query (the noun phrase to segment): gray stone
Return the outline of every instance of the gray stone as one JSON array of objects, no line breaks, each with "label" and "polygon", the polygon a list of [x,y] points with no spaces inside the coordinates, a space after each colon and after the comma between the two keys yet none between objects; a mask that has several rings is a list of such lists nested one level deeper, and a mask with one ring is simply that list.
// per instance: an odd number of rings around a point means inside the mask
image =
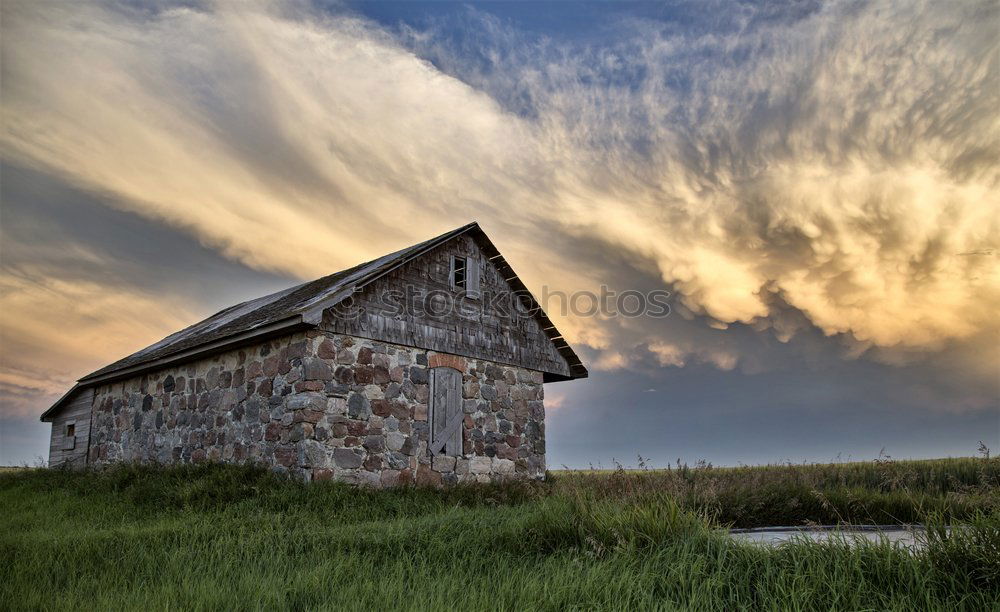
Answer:
[{"label": "gray stone", "polygon": [[301,443],[300,464],[316,468],[324,468],[329,466],[329,460],[325,445],[315,440],[305,440]]},{"label": "gray stone", "polygon": [[416,387],[413,382],[408,379],[402,383],[400,388],[402,393],[407,399],[414,400],[416,397]]},{"label": "gray stone", "polygon": [[411,456],[415,455],[417,451],[418,447],[418,440],[412,436],[407,436],[400,450],[405,454]]},{"label": "gray stone", "polygon": [[384,395],[386,399],[394,399],[400,396],[401,391],[401,387],[399,383],[391,382],[386,388]]},{"label": "gray stone", "polygon": [[333,457],[337,467],[345,469],[353,469],[358,468],[363,464],[363,459],[360,453],[356,452],[352,449],[346,448],[336,448],[333,452]]},{"label": "gray stone", "polygon": [[409,380],[415,385],[427,384],[429,380],[428,375],[428,371],[425,367],[415,366],[411,366],[408,371],[409,373]]},{"label": "gray stone", "polygon": [[492,459],[488,457],[476,456],[471,459],[470,464],[470,472],[473,474],[489,474],[492,468]]},{"label": "gray stone", "polygon": [[432,469],[437,472],[446,473],[455,471],[456,462],[456,458],[451,456],[437,455],[432,458]]},{"label": "gray stone", "polygon": [[303,375],[303,380],[315,380],[328,381],[333,379],[333,371],[330,365],[323,360],[316,358],[304,358],[302,363]]},{"label": "gray stone", "polygon": [[369,417],[371,414],[370,400],[362,393],[352,393],[349,398],[347,403],[348,413],[351,417],[364,419]]},{"label": "gray stone", "polygon": [[364,447],[371,452],[376,453],[382,452],[386,446],[386,438],[381,435],[370,435],[365,438],[363,444]]},{"label": "gray stone", "polygon": [[327,399],[324,394],[313,392],[305,392],[288,395],[285,400],[286,411],[312,410],[322,412],[326,410],[327,406]]},{"label": "gray stone", "polygon": [[377,487],[380,485],[380,477],[378,473],[372,472],[365,470],[361,470],[356,472],[348,473],[339,476],[339,479],[344,482],[360,486]]},{"label": "gray stone", "polygon": [[480,391],[482,398],[487,401],[497,400],[497,393],[496,389],[492,386],[488,385],[481,385]]},{"label": "gray stone", "polygon": [[390,469],[399,470],[406,469],[409,465],[409,457],[401,452],[390,452],[386,455]]},{"label": "gray stone", "polygon": [[500,474],[513,474],[515,466],[514,462],[508,459],[495,459],[493,461],[493,471]]},{"label": "gray stone", "polygon": [[404,434],[396,432],[392,432],[385,435],[387,448],[392,451],[399,451],[402,449],[407,438]]}]

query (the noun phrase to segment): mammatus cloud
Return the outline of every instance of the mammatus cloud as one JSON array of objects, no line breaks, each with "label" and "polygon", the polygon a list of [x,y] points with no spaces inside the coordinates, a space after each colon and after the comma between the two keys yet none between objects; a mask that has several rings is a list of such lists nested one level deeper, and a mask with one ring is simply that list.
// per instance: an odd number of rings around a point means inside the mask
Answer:
[{"label": "mammatus cloud", "polygon": [[[1000,226],[1000,75],[996,4],[830,4],[795,19],[763,19],[749,9],[735,19],[736,27],[714,32],[640,21],[617,23],[617,36],[599,46],[528,39],[487,16],[471,14],[483,31],[475,63],[434,29],[391,33],[353,15],[321,15],[299,5],[217,5],[138,12],[98,5],[4,2],[1,156],[106,195],[126,209],[191,232],[213,248],[254,267],[309,279],[477,218],[500,242],[531,288],[592,289],[612,279],[607,260],[628,260],[636,278],[650,276],[678,292],[678,313],[706,318],[718,329],[734,324],[772,330],[783,341],[811,326],[844,338],[846,355],[874,348],[883,357],[981,344],[998,335]],[[730,370],[740,361],[739,347],[678,336],[657,322],[566,319],[556,320],[570,338],[604,350],[594,364],[612,369],[629,363],[626,348],[642,342],[664,367],[699,360]],[[595,245],[595,264],[584,268],[559,245],[576,242]],[[14,309],[3,325],[28,335],[39,333]],[[996,351],[975,358],[995,374]]]}]

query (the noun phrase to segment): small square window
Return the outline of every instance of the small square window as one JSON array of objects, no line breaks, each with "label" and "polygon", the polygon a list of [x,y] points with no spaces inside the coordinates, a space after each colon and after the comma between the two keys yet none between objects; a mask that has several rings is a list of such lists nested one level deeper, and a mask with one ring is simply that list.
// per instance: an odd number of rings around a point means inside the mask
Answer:
[{"label": "small square window", "polygon": [[70,423],[66,425],[66,431],[65,436],[67,437],[71,437],[75,436],[75,425],[74,423]]},{"label": "small square window", "polygon": [[454,288],[463,290],[466,289],[467,281],[466,259],[463,257],[456,257],[458,256],[452,258],[452,284]]}]

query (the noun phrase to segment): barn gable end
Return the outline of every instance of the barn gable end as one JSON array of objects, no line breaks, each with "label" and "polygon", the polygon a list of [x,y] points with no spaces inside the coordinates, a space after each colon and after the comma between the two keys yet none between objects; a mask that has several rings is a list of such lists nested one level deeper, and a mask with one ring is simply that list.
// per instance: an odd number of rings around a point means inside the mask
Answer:
[{"label": "barn gable end", "polygon": [[[586,372],[571,352],[561,353],[558,346],[544,330],[545,315],[525,290],[519,294],[519,289],[508,282],[509,266],[502,267],[487,254],[491,244],[481,236],[470,233],[455,237],[367,284],[348,301],[327,310],[320,328],[331,331],[522,367],[543,372],[547,382],[569,379]],[[474,292],[453,286],[454,261],[467,265],[469,277],[477,282]]]}]

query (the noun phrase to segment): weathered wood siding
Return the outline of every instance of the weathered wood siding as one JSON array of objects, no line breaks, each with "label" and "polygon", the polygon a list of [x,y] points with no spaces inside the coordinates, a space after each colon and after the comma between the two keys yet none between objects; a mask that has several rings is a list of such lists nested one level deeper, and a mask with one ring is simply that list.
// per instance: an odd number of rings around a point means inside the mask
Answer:
[{"label": "weathered wood siding", "polygon": [[[52,467],[68,464],[73,467],[84,467],[87,462],[87,457],[94,390],[91,388],[79,390],[62,411],[52,422],[52,428],[50,436],[50,449],[48,465]],[[66,437],[67,424],[73,423],[75,431],[72,437]]]},{"label": "weathered wood siding", "polygon": [[[513,316],[510,308],[502,308],[497,302],[511,305],[517,298],[501,271],[483,253],[472,236],[462,235],[436,248],[378,279],[353,296],[351,309],[343,305],[333,308],[324,318],[322,328],[329,331],[512,365],[538,371],[569,375],[570,367],[534,317],[521,313]],[[464,298],[464,292],[452,288],[450,276],[452,256],[470,257],[475,270],[469,276],[479,278],[480,299]],[[424,312],[419,308],[400,311],[404,299],[422,305],[422,297],[430,293],[462,300],[467,309],[461,312],[451,311],[442,315]],[[418,291],[398,300],[386,299],[393,292],[406,292],[408,286]]]}]

